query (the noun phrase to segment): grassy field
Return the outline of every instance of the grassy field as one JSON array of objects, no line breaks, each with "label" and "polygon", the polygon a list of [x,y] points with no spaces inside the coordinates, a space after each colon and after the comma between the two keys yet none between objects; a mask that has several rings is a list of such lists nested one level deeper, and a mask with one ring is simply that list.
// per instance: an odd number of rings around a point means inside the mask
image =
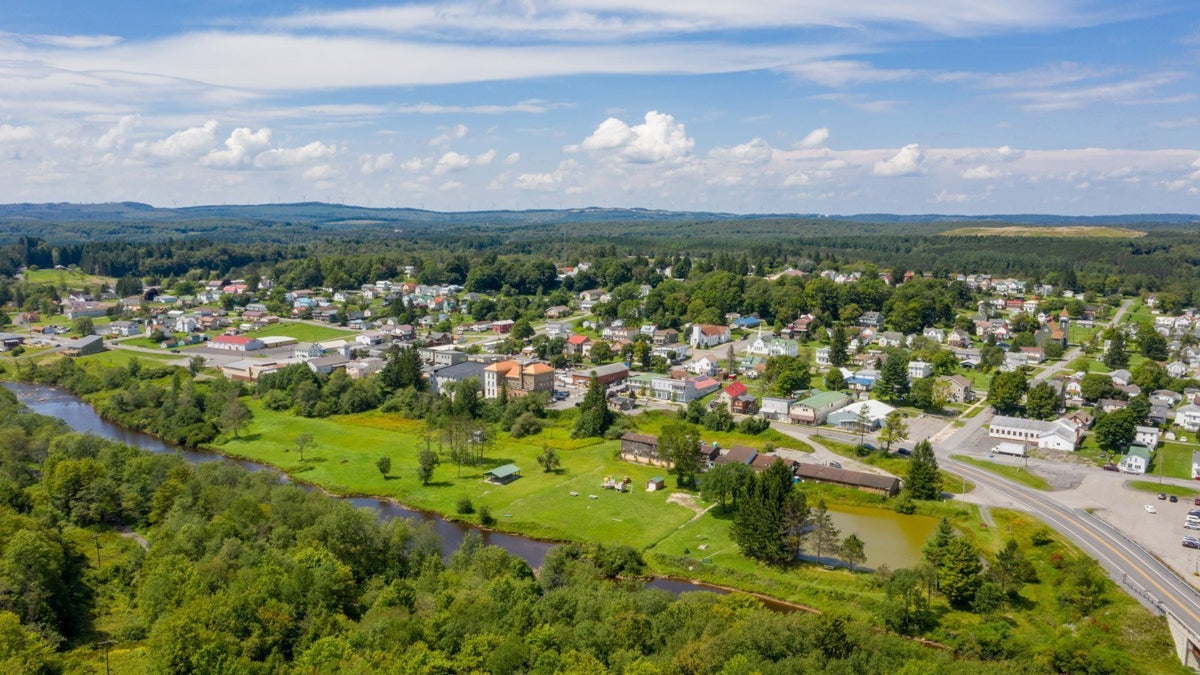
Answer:
[{"label": "grassy field", "polygon": [[1047,491],[1051,489],[1050,484],[1043,478],[1033,474],[1022,467],[1001,464],[959,455],[951,455],[955,459],[992,472],[1032,488]]},{"label": "grassy field", "polygon": [[1125,228],[1094,226],[1002,226],[998,227],[964,227],[942,232],[943,236],[1005,236],[1010,237],[1097,238],[1135,238],[1145,236],[1145,232]]},{"label": "grassy field", "polygon": [[1161,484],[1155,481],[1145,480],[1136,480],[1126,482],[1129,488],[1155,494],[1161,493],[1169,495],[1175,495],[1181,497],[1193,498],[1200,495],[1200,490],[1188,487],[1165,483]]},{"label": "grassy field", "polygon": [[355,332],[333,327],[329,327],[297,322],[281,322],[256,331],[246,333],[246,335],[254,337],[279,336],[291,337],[303,342],[311,342],[344,338],[349,338],[357,334]]},{"label": "grassy field", "polygon": [[1167,441],[1160,445],[1152,461],[1149,473],[1156,475],[1160,474],[1169,477],[1191,479],[1192,453],[1200,447],[1194,444],[1183,444],[1175,442]]},{"label": "grassy field", "polygon": [[71,269],[62,270],[50,269],[39,269],[24,272],[24,278],[28,283],[41,284],[66,285],[67,288],[82,288],[86,286],[105,285],[113,285],[116,280],[110,277],[95,276]]}]

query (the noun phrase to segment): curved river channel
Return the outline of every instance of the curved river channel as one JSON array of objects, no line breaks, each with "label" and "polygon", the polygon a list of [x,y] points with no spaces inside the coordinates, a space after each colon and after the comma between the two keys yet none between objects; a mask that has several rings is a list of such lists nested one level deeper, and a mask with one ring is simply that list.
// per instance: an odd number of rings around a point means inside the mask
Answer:
[{"label": "curved river channel", "polygon": [[[221,461],[235,464],[253,472],[262,471],[279,472],[275,467],[244,460],[229,458],[214,452],[171,446],[155,436],[129,429],[101,418],[91,405],[62,388],[36,384],[4,382],[4,386],[15,394],[19,400],[36,413],[59,418],[76,431],[89,433],[158,453],[178,453],[191,464]],[[920,560],[922,544],[932,533],[936,525],[934,519],[915,516],[903,516],[890,511],[846,506],[829,509],[836,525],[844,534],[857,533],[867,544],[867,566],[885,564],[894,569],[913,565]],[[557,544],[516,535],[484,530],[465,523],[449,521],[436,514],[407,508],[390,501],[367,497],[330,497],[337,498],[373,512],[381,520],[400,518],[430,523],[442,541],[443,552],[448,555],[457,549],[469,531],[478,531],[484,544],[497,546],[522,559],[535,568],[540,567],[548,551]],[[681,580],[659,578],[651,581],[647,585],[676,593],[699,590],[724,593],[725,589]],[[790,605],[760,598],[770,608],[785,611],[793,609]],[[297,484],[302,489],[312,491],[313,487]]]}]

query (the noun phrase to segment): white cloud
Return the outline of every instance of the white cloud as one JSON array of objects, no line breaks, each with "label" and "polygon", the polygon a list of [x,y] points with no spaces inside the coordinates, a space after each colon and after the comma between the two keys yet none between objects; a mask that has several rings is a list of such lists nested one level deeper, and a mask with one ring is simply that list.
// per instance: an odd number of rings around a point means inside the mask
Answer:
[{"label": "white cloud", "polygon": [[413,157],[401,164],[401,168],[406,171],[412,173],[416,173],[421,171],[429,164],[430,160],[427,158],[423,158]]},{"label": "white cloud", "polygon": [[475,157],[472,161],[472,163],[478,166],[485,166],[490,165],[495,158],[497,153],[494,149],[490,149],[485,152]]},{"label": "white cloud", "polygon": [[[513,182],[513,187],[525,191],[550,193],[557,192],[563,188],[568,179],[570,174],[578,169],[579,165],[572,160],[567,160],[560,163],[558,167],[552,172],[540,173],[528,173],[520,174]],[[568,192],[575,186],[568,186]]]},{"label": "white cloud", "polygon": [[449,151],[442,155],[438,160],[433,171],[434,175],[440,175],[451,172],[460,171],[467,168],[471,162],[470,158],[455,151]]},{"label": "white cloud", "polygon": [[839,88],[854,84],[873,83],[911,79],[921,75],[919,71],[903,69],[879,69],[867,62],[851,60],[822,60],[788,66],[785,70],[801,78],[829,87]]},{"label": "white cloud", "polygon": [[678,161],[690,157],[695,144],[694,139],[688,136],[684,125],[676,122],[673,116],[655,111],[646,112],[644,123],[631,126],[616,118],[610,118],[601,123],[593,133],[577,146],[567,146],[566,150],[572,152],[580,149],[600,153],[615,151],[615,156],[627,162],[641,164]]},{"label": "white cloud", "polygon": [[943,189],[933,197],[932,202],[942,204],[960,204],[968,201],[968,197],[967,194],[951,192],[945,189]]},{"label": "white cloud", "polygon": [[464,138],[469,132],[469,128],[462,124],[458,124],[453,127],[444,130],[443,133],[433,138],[429,142],[430,145],[440,145]]},{"label": "white cloud", "polygon": [[389,170],[394,165],[394,154],[389,152],[376,155],[367,154],[360,157],[360,170],[362,174],[368,175]]},{"label": "white cloud", "polygon": [[438,186],[438,190],[444,192],[452,191],[461,189],[463,187],[463,183],[456,181],[448,181],[443,183]]},{"label": "white cloud", "polygon": [[269,147],[271,138],[271,130],[267,128],[260,129],[253,133],[249,127],[241,127],[233,130],[229,138],[224,141],[225,150],[212,150],[203,157],[202,163],[207,166],[226,168],[231,168],[248,164],[256,155]]},{"label": "white cloud", "polygon": [[309,168],[302,174],[302,178],[306,180],[315,181],[323,180],[329,177],[331,173],[330,165],[325,164],[321,164]]},{"label": "white cloud", "polygon": [[830,137],[830,133],[829,129],[825,127],[821,127],[813,130],[806,135],[804,139],[799,142],[798,146],[802,148],[810,148],[821,147],[827,142]]},{"label": "white cloud", "polygon": [[99,150],[105,151],[123,146],[127,139],[128,133],[141,124],[141,119],[139,115],[125,115],[119,119],[117,123],[103,134],[95,143],[95,147]]},{"label": "white cloud", "polygon": [[109,35],[27,35],[21,37],[22,41],[72,49],[90,49],[115,46],[123,41],[121,37]]},{"label": "white cloud", "polygon": [[889,159],[875,162],[872,171],[872,175],[879,176],[901,176],[912,175],[920,172],[924,156],[919,144],[910,144],[905,146]]},{"label": "white cloud", "polygon": [[4,124],[0,126],[0,143],[21,141],[32,140],[36,135],[34,129],[29,126],[15,126]]},{"label": "white cloud", "polygon": [[767,142],[760,138],[756,137],[749,142],[728,148],[716,148],[709,152],[709,158],[719,162],[732,163],[743,165],[761,165],[767,163],[772,158],[772,148]]},{"label": "white cloud", "polygon": [[335,145],[327,145],[318,141],[315,141],[304,146],[295,148],[275,148],[258,154],[253,161],[253,165],[258,168],[280,168],[294,166],[316,160],[325,159],[335,154],[337,149]]},{"label": "white cloud", "polygon": [[197,157],[212,149],[216,142],[216,131],[219,124],[214,120],[210,120],[200,127],[192,127],[175,133],[163,139],[156,141],[145,141],[137,143],[133,148],[136,155],[147,156],[167,160]]},{"label": "white cloud", "polygon": [[961,177],[968,180],[986,180],[999,178],[1004,175],[1003,172],[1002,172],[985,164],[967,169],[961,173]]},{"label": "white cloud", "polygon": [[512,165],[520,161],[521,155],[519,152],[512,152],[505,157],[502,164],[508,165]]}]

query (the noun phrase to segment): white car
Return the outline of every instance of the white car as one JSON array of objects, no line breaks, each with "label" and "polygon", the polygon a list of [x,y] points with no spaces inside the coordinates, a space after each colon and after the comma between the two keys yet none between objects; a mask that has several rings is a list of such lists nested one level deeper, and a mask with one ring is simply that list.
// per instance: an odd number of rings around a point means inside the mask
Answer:
[{"label": "white car", "polygon": [[1184,523],[1184,528],[1191,530],[1200,530],[1200,521],[1189,520]]},{"label": "white car", "polygon": [[1156,514],[1157,510],[1155,506],[1147,504],[1144,507],[1146,511],[1147,512],[1151,514]]}]

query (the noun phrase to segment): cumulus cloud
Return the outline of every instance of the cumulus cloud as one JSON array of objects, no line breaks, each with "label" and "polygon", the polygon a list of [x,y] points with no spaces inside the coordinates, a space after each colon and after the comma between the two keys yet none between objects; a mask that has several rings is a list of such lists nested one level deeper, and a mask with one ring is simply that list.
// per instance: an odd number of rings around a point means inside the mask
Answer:
[{"label": "cumulus cloud", "polygon": [[569,160],[560,163],[555,171],[542,173],[527,173],[521,174],[512,182],[515,188],[526,191],[551,193],[561,190],[568,178],[568,174],[579,165],[573,161]]},{"label": "cumulus cloud", "polygon": [[477,156],[472,160],[474,165],[481,166],[485,166],[490,165],[495,158],[497,153],[494,149],[489,149],[489,150]]},{"label": "cumulus cloud", "polygon": [[258,168],[280,168],[299,165],[312,161],[328,158],[336,153],[336,146],[315,141],[304,146],[295,148],[275,148],[258,154],[253,161],[253,165]]},{"label": "cumulus cloud", "polygon": [[694,139],[688,136],[684,124],[676,122],[673,116],[655,111],[646,112],[644,123],[631,126],[616,118],[610,118],[601,123],[594,132],[578,145],[568,146],[564,149],[570,152],[582,150],[598,153],[609,153],[626,162],[642,164],[679,161],[690,156],[695,144]]},{"label": "cumulus cloud", "polygon": [[260,129],[256,132],[252,132],[250,128],[241,127],[234,130],[224,143],[224,149],[211,151],[204,156],[202,163],[207,166],[226,168],[231,168],[248,164],[256,155],[269,147],[271,138],[271,130],[267,128]]},{"label": "cumulus cloud", "polygon": [[933,197],[932,202],[942,204],[958,204],[968,202],[968,198],[967,194],[951,192],[943,188],[938,194]]},{"label": "cumulus cloud", "polygon": [[520,161],[521,156],[519,152],[512,152],[504,158],[503,163],[506,165],[512,165]]},{"label": "cumulus cloud", "polygon": [[389,170],[394,165],[394,154],[389,152],[376,155],[367,154],[360,157],[360,170],[362,174],[367,175]]},{"label": "cumulus cloud", "polygon": [[95,147],[99,150],[106,151],[123,146],[129,133],[141,123],[141,119],[139,115],[125,115],[119,119],[117,123],[103,134],[95,143]]},{"label": "cumulus cloud", "polygon": [[471,159],[464,155],[454,151],[449,151],[444,154],[438,159],[433,172],[436,176],[451,172],[460,171],[468,167],[471,163]]},{"label": "cumulus cloud", "polygon": [[302,177],[307,180],[316,181],[323,180],[329,177],[331,170],[330,166],[326,164],[322,164],[308,168],[302,175]]},{"label": "cumulus cloud", "polygon": [[802,148],[814,148],[822,146],[827,142],[830,136],[829,128],[823,127],[812,130],[797,144]]},{"label": "cumulus cloud", "polygon": [[442,133],[429,141],[429,145],[440,145],[464,138],[469,132],[469,128],[461,123],[446,129]]},{"label": "cumulus cloud", "polygon": [[456,181],[447,181],[438,186],[438,190],[444,192],[452,191],[460,189],[463,187],[463,183]]},{"label": "cumulus cloud", "polygon": [[422,171],[426,165],[427,166],[430,160],[426,158],[413,157],[401,164],[401,168],[406,171],[412,173],[416,173]]},{"label": "cumulus cloud", "polygon": [[36,135],[33,128],[29,126],[15,126],[4,124],[0,126],[0,143],[9,142],[32,140]]},{"label": "cumulus cloud", "polygon": [[733,163],[744,165],[760,165],[769,161],[772,156],[772,147],[764,140],[757,137],[748,142],[728,148],[716,148],[709,153],[710,158],[720,162]]},{"label": "cumulus cloud", "polygon": [[962,178],[970,180],[986,180],[999,178],[1003,176],[1003,172],[984,164],[964,170],[961,174]]},{"label": "cumulus cloud", "polygon": [[134,147],[134,154],[168,160],[196,157],[208,152],[216,143],[216,132],[219,124],[214,120],[210,120],[200,127],[192,127],[175,133],[163,139],[156,141],[144,141],[137,143]]},{"label": "cumulus cloud", "polygon": [[872,175],[888,177],[913,175],[921,171],[924,154],[918,144],[909,144],[900,149],[895,155],[888,159],[875,162],[872,171]]}]

